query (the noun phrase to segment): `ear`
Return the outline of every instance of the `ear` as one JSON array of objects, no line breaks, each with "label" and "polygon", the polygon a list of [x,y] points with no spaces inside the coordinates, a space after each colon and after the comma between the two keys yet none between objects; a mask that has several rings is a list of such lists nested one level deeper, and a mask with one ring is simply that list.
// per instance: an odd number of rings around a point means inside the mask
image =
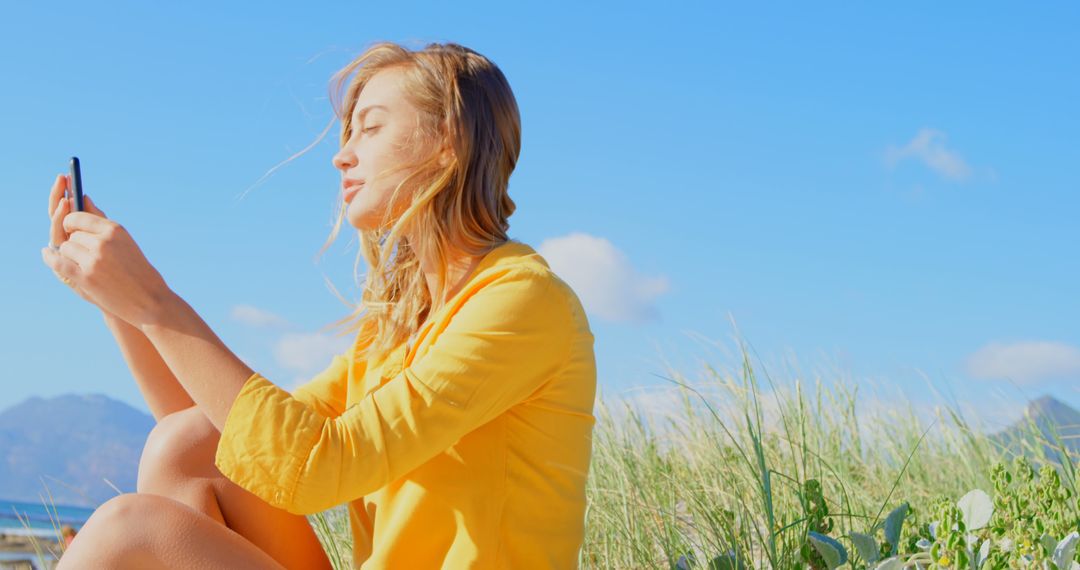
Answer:
[{"label": "ear", "polygon": [[453,153],[451,149],[447,146],[443,146],[439,153],[439,162],[440,166],[444,168],[448,167],[451,162],[453,158]]}]

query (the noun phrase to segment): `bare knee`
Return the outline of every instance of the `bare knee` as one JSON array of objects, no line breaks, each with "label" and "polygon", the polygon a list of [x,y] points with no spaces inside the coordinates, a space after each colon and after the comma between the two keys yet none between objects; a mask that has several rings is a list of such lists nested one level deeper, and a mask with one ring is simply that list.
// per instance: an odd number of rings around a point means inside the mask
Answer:
[{"label": "bare knee", "polygon": [[[139,517],[147,513],[147,496],[134,493],[125,493],[112,498],[100,505],[92,514],[85,525],[88,526],[92,522],[101,527],[120,530],[130,530],[122,527],[133,526],[138,528]],[[76,538],[84,535],[76,533]],[[121,533],[117,532],[109,534],[120,535]]]},{"label": "bare knee", "polygon": [[115,568],[132,562],[135,554],[147,550],[149,538],[144,531],[155,527],[153,502],[155,498],[131,493],[117,496],[100,505],[83,525],[62,556],[60,568],[74,565],[85,568]]},{"label": "bare knee", "polygon": [[167,490],[176,485],[181,485],[193,478],[212,478],[219,475],[214,464],[214,456],[220,434],[198,407],[194,406],[184,410],[178,411],[161,418],[151,431],[144,446],[139,462],[137,492],[167,494]]},{"label": "bare knee", "polygon": [[180,502],[159,495],[134,493],[114,497],[99,507],[83,526],[61,557],[57,570],[93,568],[106,568],[119,570],[155,568],[267,568],[284,569],[271,556],[232,531],[211,522]]}]

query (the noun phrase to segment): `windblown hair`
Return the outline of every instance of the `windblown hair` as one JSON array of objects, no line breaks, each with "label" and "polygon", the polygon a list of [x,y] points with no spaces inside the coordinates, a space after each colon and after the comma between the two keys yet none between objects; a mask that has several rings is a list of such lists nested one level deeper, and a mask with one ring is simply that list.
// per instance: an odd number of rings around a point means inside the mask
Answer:
[{"label": "windblown hair", "polygon": [[[473,256],[483,255],[508,241],[509,218],[516,208],[508,193],[508,182],[520,154],[521,127],[518,107],[506,77],[493,62],[473,50],[454,43],[432,43],[416,51],[388,41],[373,45],[332,77],[331,102],[341,126],[340,145],[345,145],[351,136],[351,120],[357,98],[370,78],[380,71],[394,69],[402,73],[403,97],[418,110],[420,120],[408,143],[416,160],[400,166],[410,173],[394,190],[386,216],[395,211],[400,194],[415,196],[398,219],[384,219],[375,230],[360,230],[360,253],[368,264],[361,302],[352,313],[333,324],[359,336],[356,356],[376,363],[407,340],[427,317],[441,308],[434,305],[416,252],[423,251],[437,259],[440,303],[447,291],[447,272],[453,251]],[[346,206],[341,200],[337,218],[323,251],[335,240],[345,216]],[[449,149],[449,164],[439,165],[440,150]],[[386,176],[392,172],[380,172],[375,177]],[[407,193],[402,188],[418,190]]]}]

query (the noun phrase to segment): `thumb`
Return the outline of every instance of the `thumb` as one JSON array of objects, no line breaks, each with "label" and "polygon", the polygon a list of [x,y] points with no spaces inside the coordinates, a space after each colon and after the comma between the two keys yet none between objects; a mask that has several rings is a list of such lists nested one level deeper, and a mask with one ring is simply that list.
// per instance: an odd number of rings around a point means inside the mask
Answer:
[{"label": "thumb", "polygon": [[84,198],[86,211],[104,218],[107,218],[106,214],[101,210],[96,205],[88,194],[84,194]]}]

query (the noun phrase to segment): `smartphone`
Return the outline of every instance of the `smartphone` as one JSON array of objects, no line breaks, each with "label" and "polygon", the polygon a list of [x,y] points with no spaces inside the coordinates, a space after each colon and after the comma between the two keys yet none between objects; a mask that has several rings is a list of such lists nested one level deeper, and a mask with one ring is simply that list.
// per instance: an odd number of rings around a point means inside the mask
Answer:
[{"label": "smartphone", "polygon": [[72,156],[70,162],[70,188],[74,201],[74,211],[84,212],[83,196],[83,192],[80,163],[78,157]]}]

